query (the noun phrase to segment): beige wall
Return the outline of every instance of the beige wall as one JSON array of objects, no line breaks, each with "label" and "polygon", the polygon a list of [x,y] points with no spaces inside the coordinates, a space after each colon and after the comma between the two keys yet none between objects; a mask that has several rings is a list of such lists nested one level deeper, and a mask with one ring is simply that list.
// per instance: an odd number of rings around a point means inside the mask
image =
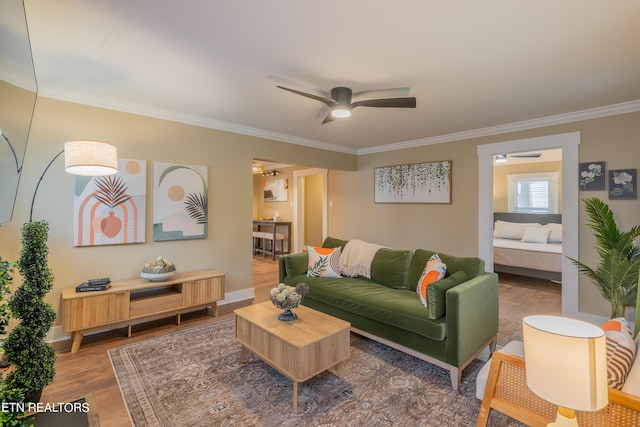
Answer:
[{"label": "beige wall", "polygon": [[[34,211],[34,219],[44,219],[50,223],[49,243],[50,249],[49,262],[55,276],[54,286],[47,299],[59,313],[60,289],[74,286],[89,278],[108,276],[115,280],[137,277],[145,261],[161,255],[170,259],[183,271],[214,267],[226,273],[226,292],[252,288],[251,237],[253,178],[251,167],[253,158],[274,158],[290,164],[303,163],[315,167],[355,169],[357,162],[355,156],[241,135],[44,98],[38,98],[13,220],[0,228],[0,254],[3,259],[17,260],[20,248],[20,225],[28,221],[28,212],[36,182],[46,165],[63,146],[63,142],[72,139],[89,138],[107,141],[117,145],[119,157],[147,161],[147,217],[146,244],[73,248],[73,195],[74,177],[64,172],[63,159],[59,158],[48,172],[39,190]],[[152,242],[152,183],[153,161],[170,162],[208,166],[209,190],[209,233],[207,239],[166,242]]]},{"label": "beige wall", "polygon": [[304,177],[305,205],[304,209],[305,219],[305,229],[304,244],[310,246],[321,246],[323,242],[322,226],[323,222],[323,197],[322,193],[323,187],[323,175],[310,175]]},{"label": "beige wall", "polygon": [[524,174],[548,172],[559,172],[558,187],[558,212],[562,214],[562,162],[543,162],[516,164],[495,165],[493,169],[493,190],[494,212],[508,212],[508,187],[507,176],[511,174]]},{"label": "beige wall", "polygon": [[[580,161],[606,161],[607,170],[612,169],[638,168],[640,156],[640,112],[620,115],[512,133],[358,156],[358,171],[331,171],[329,178],[329,197],[334,206],[329,208],[329,235],[345,239],[358,238],[393,247],[414,248],[427,248],[460,255],[476,255],[478,251],[478,162],[477,145],[578,131],[581,132]],[[452,159],[452,205],[421,204],[376,204],[373,200],[373,167]],[[594,195],[609,203],[621,228],[627,229],[640,223],[640,200],[609,201],[606,191],[580,192],[580,200]],[[588,280],[580,277],[580,311],[609,316],[608,304]],[[579,259],[592,265],[597,263],[592,230],[588,228],[583,206],[580,207]]]},{"label": "beige wall", "polygon": [[[121,158],[148,160],[147,206],[152,206],[152,161],[207,165],[209,173],[209,234],[208,239],[153,243],[151,234],[152,208],[147,208],[147,242],[143,244],[73,248],[73,177],[64,173],[61,159],[49,170],[39,192],[33,217],[50,222],[50,264],[55,276],[55,285],[47,300],[59,311],[61,288],[75,285],[88,278],[108,276],[115,280],[136,277],[143,263],[149,258],[161,255],[172,259],[182,271],[212,267],[227,273],[227,292],[252,288],[250,222],[254,213],[254,178],[250,171],[253,158],[265,158],[284,163],[329,168],[329,198],[334,206],[329,208],[329,235],[346,239],[357,238],[394,247],[412,248],[423,247],[460,255],[476,255],[478,243],[478,168],[477,145],[575,131],[581,132],[580,161],[606,161],[607,169],[637,168],[640,155],[640,112],[525,131],[381,153],[354,156],[96,108],[39,97],[37,105],[13,221],[0,228],[0,255],[5,259],[16,260],[19,252],[20,225],[28,220],[28,209],[37,179],[48,162],[62,147],[63,141],[84,137],[104,140],[116,144]],[[419,204],[374,204],[373,199],[373,167],[435,160],[453,160],[452,203],[445,205]],[[596,314],[608,315],[608,306],[593,285],[581,277],[580,288],[580,310]],[[640,223],[640,200],[609,202],[623,230]],[[580,259],[594,265],[597,260],[592,232],[586,225],[587,218],[580,207]],[[607,200],[606,192],[581,192],[580,197],[598,196]]]}]

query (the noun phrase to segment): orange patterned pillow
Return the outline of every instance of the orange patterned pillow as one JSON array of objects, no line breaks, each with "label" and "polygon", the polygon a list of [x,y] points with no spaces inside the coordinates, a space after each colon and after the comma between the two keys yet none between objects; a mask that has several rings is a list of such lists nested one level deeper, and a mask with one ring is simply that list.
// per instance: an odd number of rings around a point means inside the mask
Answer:
[{"label": "orange patterned pillow", "polygon": [[416,286],[416,291],[422,303],[425,307],[428,307],[427,288],[431,284],[443,278],[446,272],[446,264],[443,263],[437,253],[434,253],[429,259],[426,264],[422,274]]},{"label": "orange patterned pillow", "polygon": [[308,260],[307,277],[341,277],[339,263],[341,252],[341,248],[308,247]]},{"label": "orange patterned pillow", "polygon": [[608,321],[601,325],[606,337],[608,386],[612,388],[621,389],[625,382],[636,355],[636,347],[629,327],[624,318],[616,318]]}]

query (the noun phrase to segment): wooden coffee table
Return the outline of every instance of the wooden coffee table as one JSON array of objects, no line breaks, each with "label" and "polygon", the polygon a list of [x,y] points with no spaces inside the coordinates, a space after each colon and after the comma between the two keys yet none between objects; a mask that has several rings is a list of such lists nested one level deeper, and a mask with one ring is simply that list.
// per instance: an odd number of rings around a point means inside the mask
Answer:
[{"label": "wooden coffee table", "polygon": [[243,363],[249,350],[275,369],[293,381],[293,408],[297,409],[298,399],[298,384],[305,381],[327,369],[340,378],[344,368],[343,363],[349,355],[350,345],[350,323],[304,306],[299,306],[294,311],[299,318],[291,321],[280,321],[277,316],[283,312],[269,301],[264,302],[235,310],[236,328],[236,338],[242,345],[239,362]]}]

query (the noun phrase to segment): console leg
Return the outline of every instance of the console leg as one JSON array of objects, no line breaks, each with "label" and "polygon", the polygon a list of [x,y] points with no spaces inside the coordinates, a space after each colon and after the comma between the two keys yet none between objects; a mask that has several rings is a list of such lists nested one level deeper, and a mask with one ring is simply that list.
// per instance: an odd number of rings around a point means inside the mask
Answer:
[{"label": "console leg", "polygon": [[83,338],[83,334],[82,333],[78,331],[74,331],[72,334],[72,342],[71,353],[75,353],[78,351],[81,344]]}]

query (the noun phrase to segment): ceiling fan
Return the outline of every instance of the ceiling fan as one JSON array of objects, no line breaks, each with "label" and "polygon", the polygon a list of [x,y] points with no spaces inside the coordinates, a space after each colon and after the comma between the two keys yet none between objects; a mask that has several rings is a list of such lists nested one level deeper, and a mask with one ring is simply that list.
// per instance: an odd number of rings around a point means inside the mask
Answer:
[{"label": "ceiling fan", "polygon": [[[416,108],[416,97],[387,98],[367,99],[352,102],[352,98],[361,96],[369,92],[353,93],[351,89],[346,87],[334,87],[330,92],[329,98],[278,85],[277,87],[284,90],[306,97],[322,102],[331,109],[324,119],[322,124],[333,121],[338,118],[350,117],[352,109],[359,107],[407,108]],[[391,89],[386,91],[398,90],[396,89]]]},{"label": "ceiling fan", "polygon": [[538,158],[543,154],[539,152],[533,152],[531,153],[509,154],[510,155],[504,154],[499,154],[495,155],[495,161],[498,163],[503,163],[507,161],[507,157],[512,158]]}]

